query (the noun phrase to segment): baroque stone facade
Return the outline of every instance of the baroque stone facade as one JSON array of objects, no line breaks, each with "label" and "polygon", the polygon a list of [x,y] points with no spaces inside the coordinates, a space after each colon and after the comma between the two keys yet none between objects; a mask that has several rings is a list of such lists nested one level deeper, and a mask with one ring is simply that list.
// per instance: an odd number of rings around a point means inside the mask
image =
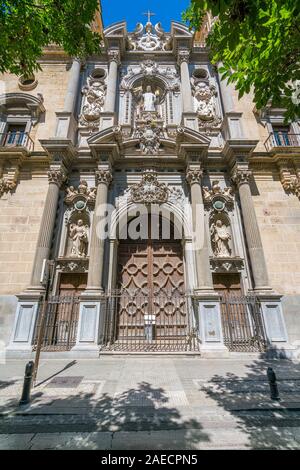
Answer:
[{"label": "baroque stone facade", "polygon": [[[234,86],[223,83],[208,59],[208,50],[185,25],[173,21],[169,32],[149,21],[144,25],[138,24],[135,31],[127,33],[126,22],[115,23],[105,29],[101,55],[81,61],[70,59],[55,45],[45,49],[41,64],[31,87],[25,90],[18,78],[7,74],[1,77],[6,89],[0,97],[0,206],[1,210],[0,267],[0,310],[3,326],[2,341],[10,354],[32,350],[33,335],[41,297],[81,292],[78,330],[73,351],[98,350],[103,344],[103,296],[132,283],[151,292],[148,300],[155,309],[154,287],[186,292],[191,296],[193,335],[198,338],[201,351],[226,352],[220,296],[237,294],[241,297],[254,296],[259,301],[269,347],[297,357],[300,344],[300,324],[298,312],[300,301],[300,245],[299,241],[300,209],[300,137],[299,122],[284,124],[283,110],[270,107],[259,114],[254,108],[251,94],[239,100]],[[167,242],[160,232],[157,244],[148,241],[148,231],[143,243],[135,247],[132,237],[125,246],[124,236],[131,221],[136,220],[138,210],[146,214],[144,221],[153,213],[171,221],[173,238]],[[155,325],[155,315],[144,308],[145,337],[149,342],[149,325]],[[137,310],[137,300],[132,300],[126,312],[129,318],[132,306]],[[159,309],[167,311],[174,303],[174,299]]]}]

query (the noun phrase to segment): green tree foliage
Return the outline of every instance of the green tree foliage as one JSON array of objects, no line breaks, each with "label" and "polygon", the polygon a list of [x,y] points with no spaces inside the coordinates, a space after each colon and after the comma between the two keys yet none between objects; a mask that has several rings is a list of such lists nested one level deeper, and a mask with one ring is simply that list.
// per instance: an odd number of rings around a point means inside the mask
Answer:
[{"label": "green tree foliage", "polygon": [[214,64],[224,64],[219,67],[222,78],[234,83],[239,93],[239,97],[253,90],[255,104],[258,109],[263,108],[271,99],[274,106],[286,108],[286,119],[292,119],[299,115],[300,101],[300,0],[191,0],[191,4],[183,16],[193,29],[199,30],[206,12],[211,11],[213,17],[217,17],[208,38],[208,45],[211,51],[211,59]]},{"label": "green tree foliage", "polygon": [[10,72],[18,75],[23,74],[29,75],[40,68],[37,61],[42,53],[43,47],[54,43],[64,49],[66,53],[72,56],[82,57],[99,51],[100,35],[89,28],[98,7],[98,0],[0,0],[0,72]]}]

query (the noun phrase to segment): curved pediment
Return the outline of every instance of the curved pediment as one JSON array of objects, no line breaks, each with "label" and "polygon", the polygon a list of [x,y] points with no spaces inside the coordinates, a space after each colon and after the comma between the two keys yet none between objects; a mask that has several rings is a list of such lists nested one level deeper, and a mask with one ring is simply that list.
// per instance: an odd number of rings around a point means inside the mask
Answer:
[{"label": "curved pediment", "polygon": [[119,36],[127,35],[127,29],[125,20],[120,22],[116,22],[110,25],[106,28],[105,28],[103,33],[105,38]]}]

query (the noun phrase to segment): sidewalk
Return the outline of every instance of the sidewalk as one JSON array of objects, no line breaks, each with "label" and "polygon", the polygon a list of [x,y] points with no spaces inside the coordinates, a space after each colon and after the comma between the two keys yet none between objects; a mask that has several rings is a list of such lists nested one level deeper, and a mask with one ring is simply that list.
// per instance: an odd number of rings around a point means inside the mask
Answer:
[{"label": "sidewalk", "polygon": [[[268,448],[285,449],[300,449],[300,364],[287,360],[266,360],[256,357],[221,359],[203,359],[199,358],[107,356],[97,359],[78,359],[75,363],[60,359],[41,359],[37,385],[33,390],[31,405],[18,407],[26,361],[10,361],[0,367],[0,449],[213,449],[264,449]],[[266,373],[267,366],[272,366],[277,375],[281,401],[275,402],[270,399]]]}]

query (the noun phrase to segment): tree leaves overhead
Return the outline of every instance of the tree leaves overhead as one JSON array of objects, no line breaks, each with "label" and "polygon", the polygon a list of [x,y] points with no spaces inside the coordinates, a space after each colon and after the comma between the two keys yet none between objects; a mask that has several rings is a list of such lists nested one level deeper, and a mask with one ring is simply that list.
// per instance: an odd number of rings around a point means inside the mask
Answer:
[{"label": "tree leaves overhead", "polygon": [[16,0],[4,1],[0,0],[0,72],[10,72],[18,75],[23,74],[29,75],[40,68],[37,61],[42,54],[43,47],[54,43],[62,47],[69,56],[83,57],[94,53],[99,52],[100,37],[98,33],[91,31],[90,25],[99,5],[98,0]]},{"label": "tree leaves overhead", "polygon": [[216,18],[207,43],[211,51],[211,59],[214,64],[223,63],[219,68],[222,78],[234,82],[240,97],[252,90],[254,94],[254,101],[258,109],[266,106],[271,99],[274,105],[286,108],[286,120],[291,120],[299,116],[300,102],[300,0],[191,0],[190,6],[184,14],[184,20],[188,22],[193,29],[199,30],[207,11],[211,11],[212,15]]}]

